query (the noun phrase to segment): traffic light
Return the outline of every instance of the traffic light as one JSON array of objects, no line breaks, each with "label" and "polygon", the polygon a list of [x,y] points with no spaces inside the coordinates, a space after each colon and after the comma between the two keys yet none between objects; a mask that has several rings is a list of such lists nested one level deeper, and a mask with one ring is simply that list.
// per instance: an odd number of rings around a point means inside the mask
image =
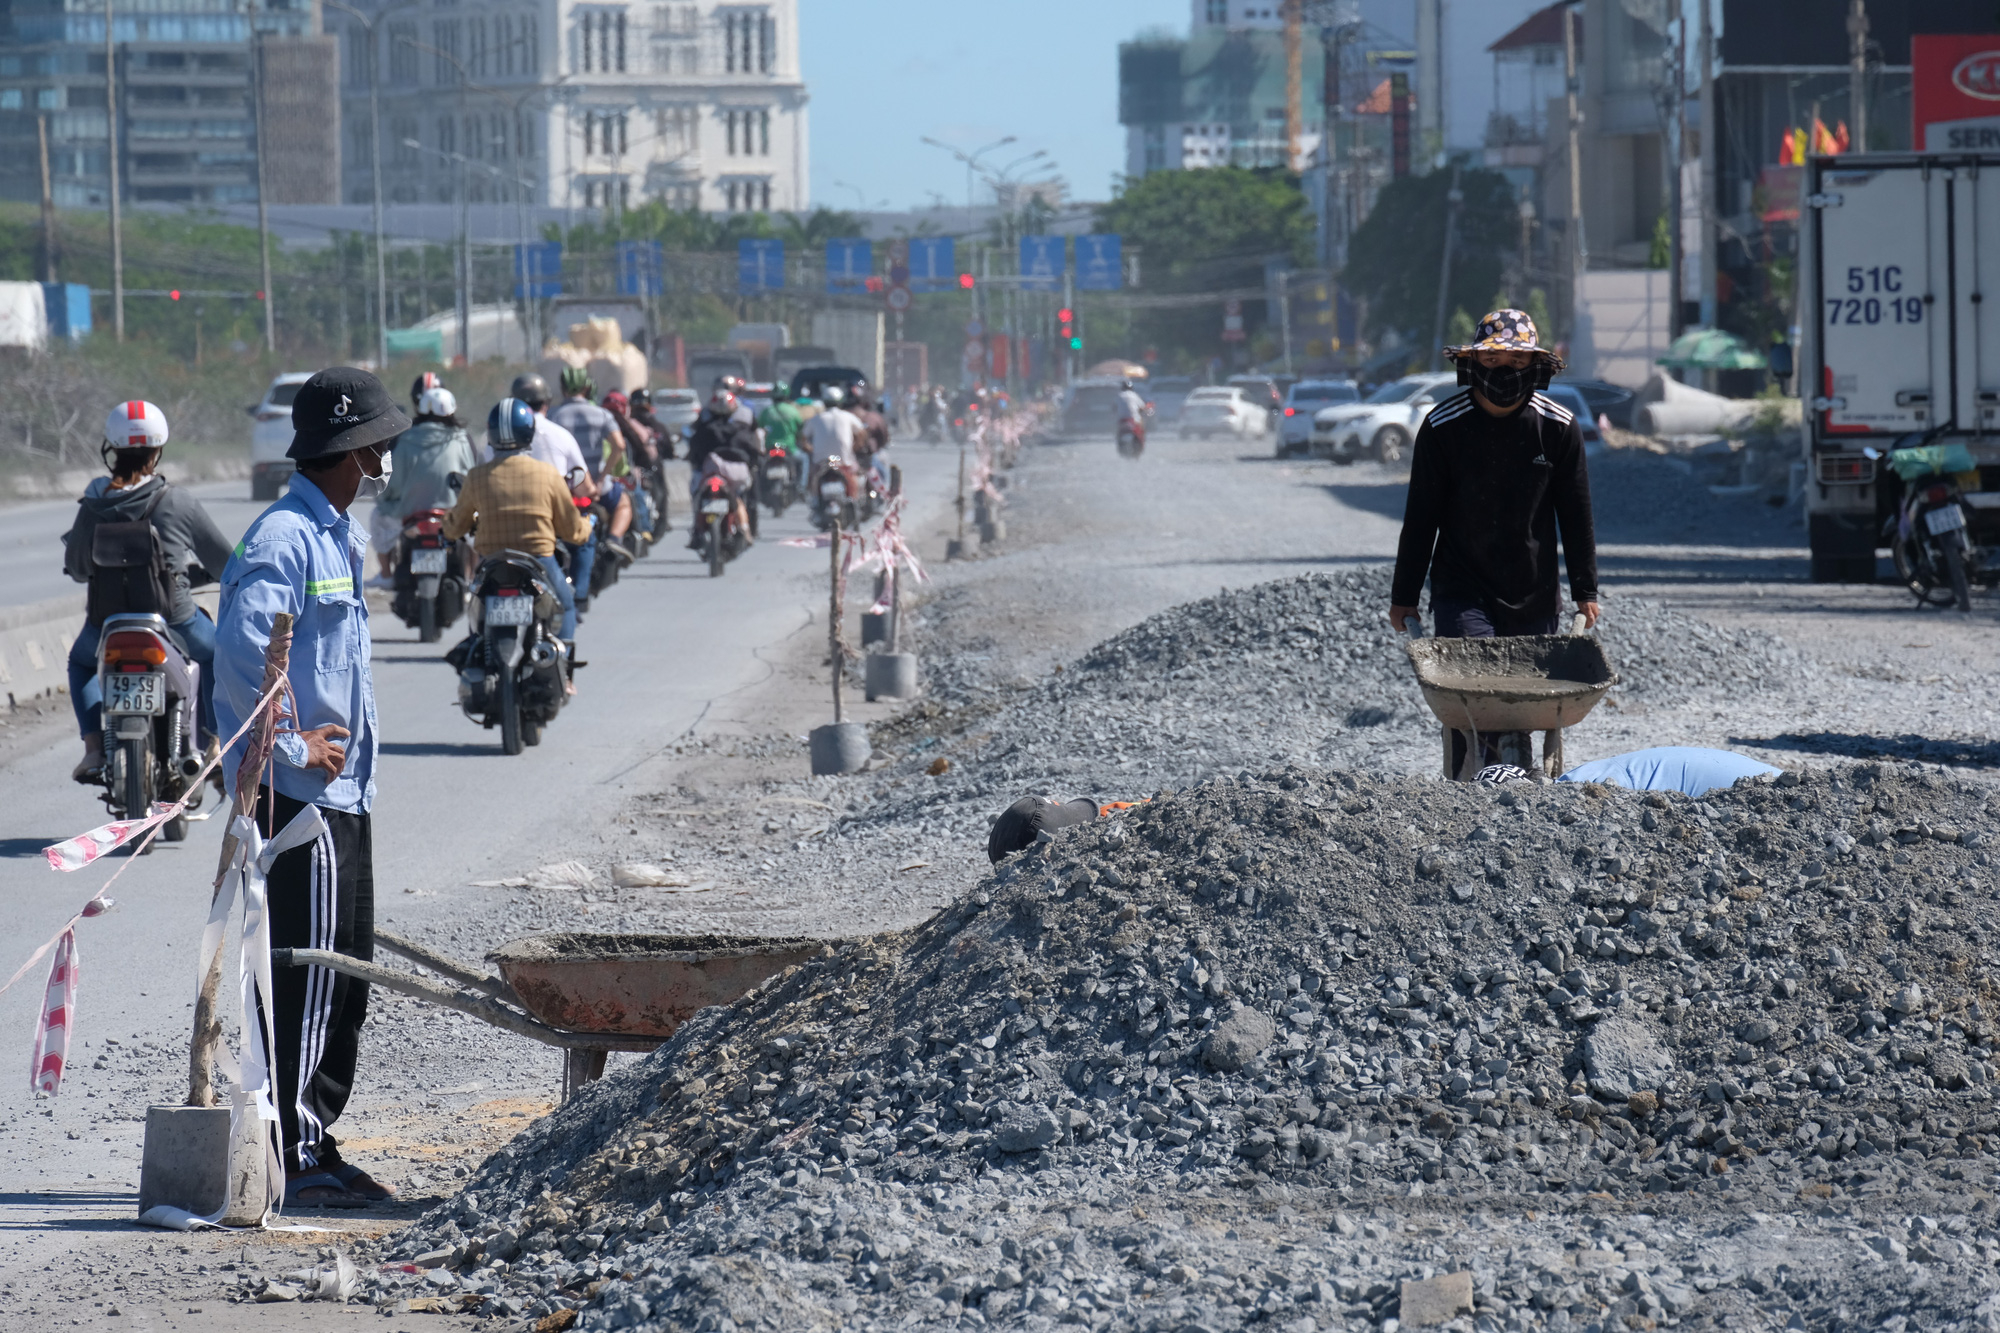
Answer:
[{"label": "traffic light", "polygon": [[1078,351],[1082,350],[1083,344],[1082,337],[1072,336],[1069,341],[1070,350]]},{"label": "traffic light", "polygon": [[971,290],[975,285],[975,278],[973,274],[969,273],[960,273],[958,280],[960,288],[964,290]]},{"label": "traffic light", "polygon": [[1070,308],[1063,308],[1058,310],[1057,317],[1062,324],[1067,325],[1072,322],[1073,312]]},{"label": "traffic light", "polygon": [[1059,337],[1062,343],[1074,352],[1082,349],[1082,340],[1076,333],[1074,322],[1074,311],[1066,307],[1058,309],[1057,316],[1059,323]]},{"label": "traffic light", "polygon": [[176,302],[180,300],[181,294],[178,289],[168,291],[169,299]]}]

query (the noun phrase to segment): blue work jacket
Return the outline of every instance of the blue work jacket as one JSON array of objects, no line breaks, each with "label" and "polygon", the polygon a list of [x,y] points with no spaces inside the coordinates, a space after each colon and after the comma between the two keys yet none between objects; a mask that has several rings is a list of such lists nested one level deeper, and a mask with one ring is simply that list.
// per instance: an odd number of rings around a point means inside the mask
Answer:
[{"label": "blue work jacket", "polygon": [[[237,731],[258,698],[272,623],[277,612],[291,612],[294,621],[288,675],[299,713],[278,733],[272,779],[278,793],[334,810],[366,814],[374,801],[378,730],[371,675],[368,613],[362,594],[366,533],[348,515],[336,511],[319,488],[303,474],[294,473],[287,493],[254,521],[223,572],[217,632],[214,705],[222,738]],[[321,770],[305,770],[306,745],[297,734],[330,724],[349,729],[343,774],[329,783]],[[247,740],[239,740],[224,759],[224,772],[232,790]]]}]

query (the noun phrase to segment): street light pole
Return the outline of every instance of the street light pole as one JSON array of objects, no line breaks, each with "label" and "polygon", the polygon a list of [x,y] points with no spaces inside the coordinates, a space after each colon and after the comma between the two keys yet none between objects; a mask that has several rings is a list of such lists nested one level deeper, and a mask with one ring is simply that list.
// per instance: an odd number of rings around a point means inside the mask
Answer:
[{"label": "street light pole", "polygon": [[367,36],[368,56],[372,182],[372,219],[374,235],[377,319],[377,365],[379,370],[387,370],[387,294],[382,179],[382,145],[379,121],[379,59],[375,34],[376,24],[394,13],[417,6],[413,3],[398,4],[379,11],[370,17],[338,0],[322,0],[325,5],[342,11],[360,23]]},{"label": "street light pole", "polygon": [[107,131],[109,191],[109,224],[112,264],[114,340],[122,344],[125,337],[124,287],[117,117],[115,49],[113,33],[113,0],[105,0],[106,33],[105,38]]}]

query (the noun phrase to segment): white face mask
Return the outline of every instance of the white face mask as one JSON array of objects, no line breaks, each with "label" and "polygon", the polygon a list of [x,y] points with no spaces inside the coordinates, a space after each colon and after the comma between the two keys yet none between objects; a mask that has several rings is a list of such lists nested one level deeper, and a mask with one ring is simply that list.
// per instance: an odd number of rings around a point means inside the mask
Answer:
[{"label": "white face mask", "polygon": [[371,476],[364,473],[356,493],[356,501],[371,501],[379,499],[386,490],[386,485],[393,472],[393,454],[385,452],[379,458],[380,470],[378,474]]}]

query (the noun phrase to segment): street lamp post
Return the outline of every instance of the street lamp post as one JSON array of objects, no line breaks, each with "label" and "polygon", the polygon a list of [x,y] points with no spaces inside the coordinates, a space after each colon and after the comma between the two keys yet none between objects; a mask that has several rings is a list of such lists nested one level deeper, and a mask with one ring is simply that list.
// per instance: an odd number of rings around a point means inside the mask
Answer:
[{"label": "street lamp post", "polygon": [[374,231],[377,309],[377,369],[387,370],[387,297],[379,108],[379,63],[375,32],[376,25],[391,14],[418,7],[417,0],[406,0],[378,11],[371,17],[339,0],[323,0],[324,4],[345,13],[360,24],[367,35],[369,80],[372,183],[372,219]]}]

